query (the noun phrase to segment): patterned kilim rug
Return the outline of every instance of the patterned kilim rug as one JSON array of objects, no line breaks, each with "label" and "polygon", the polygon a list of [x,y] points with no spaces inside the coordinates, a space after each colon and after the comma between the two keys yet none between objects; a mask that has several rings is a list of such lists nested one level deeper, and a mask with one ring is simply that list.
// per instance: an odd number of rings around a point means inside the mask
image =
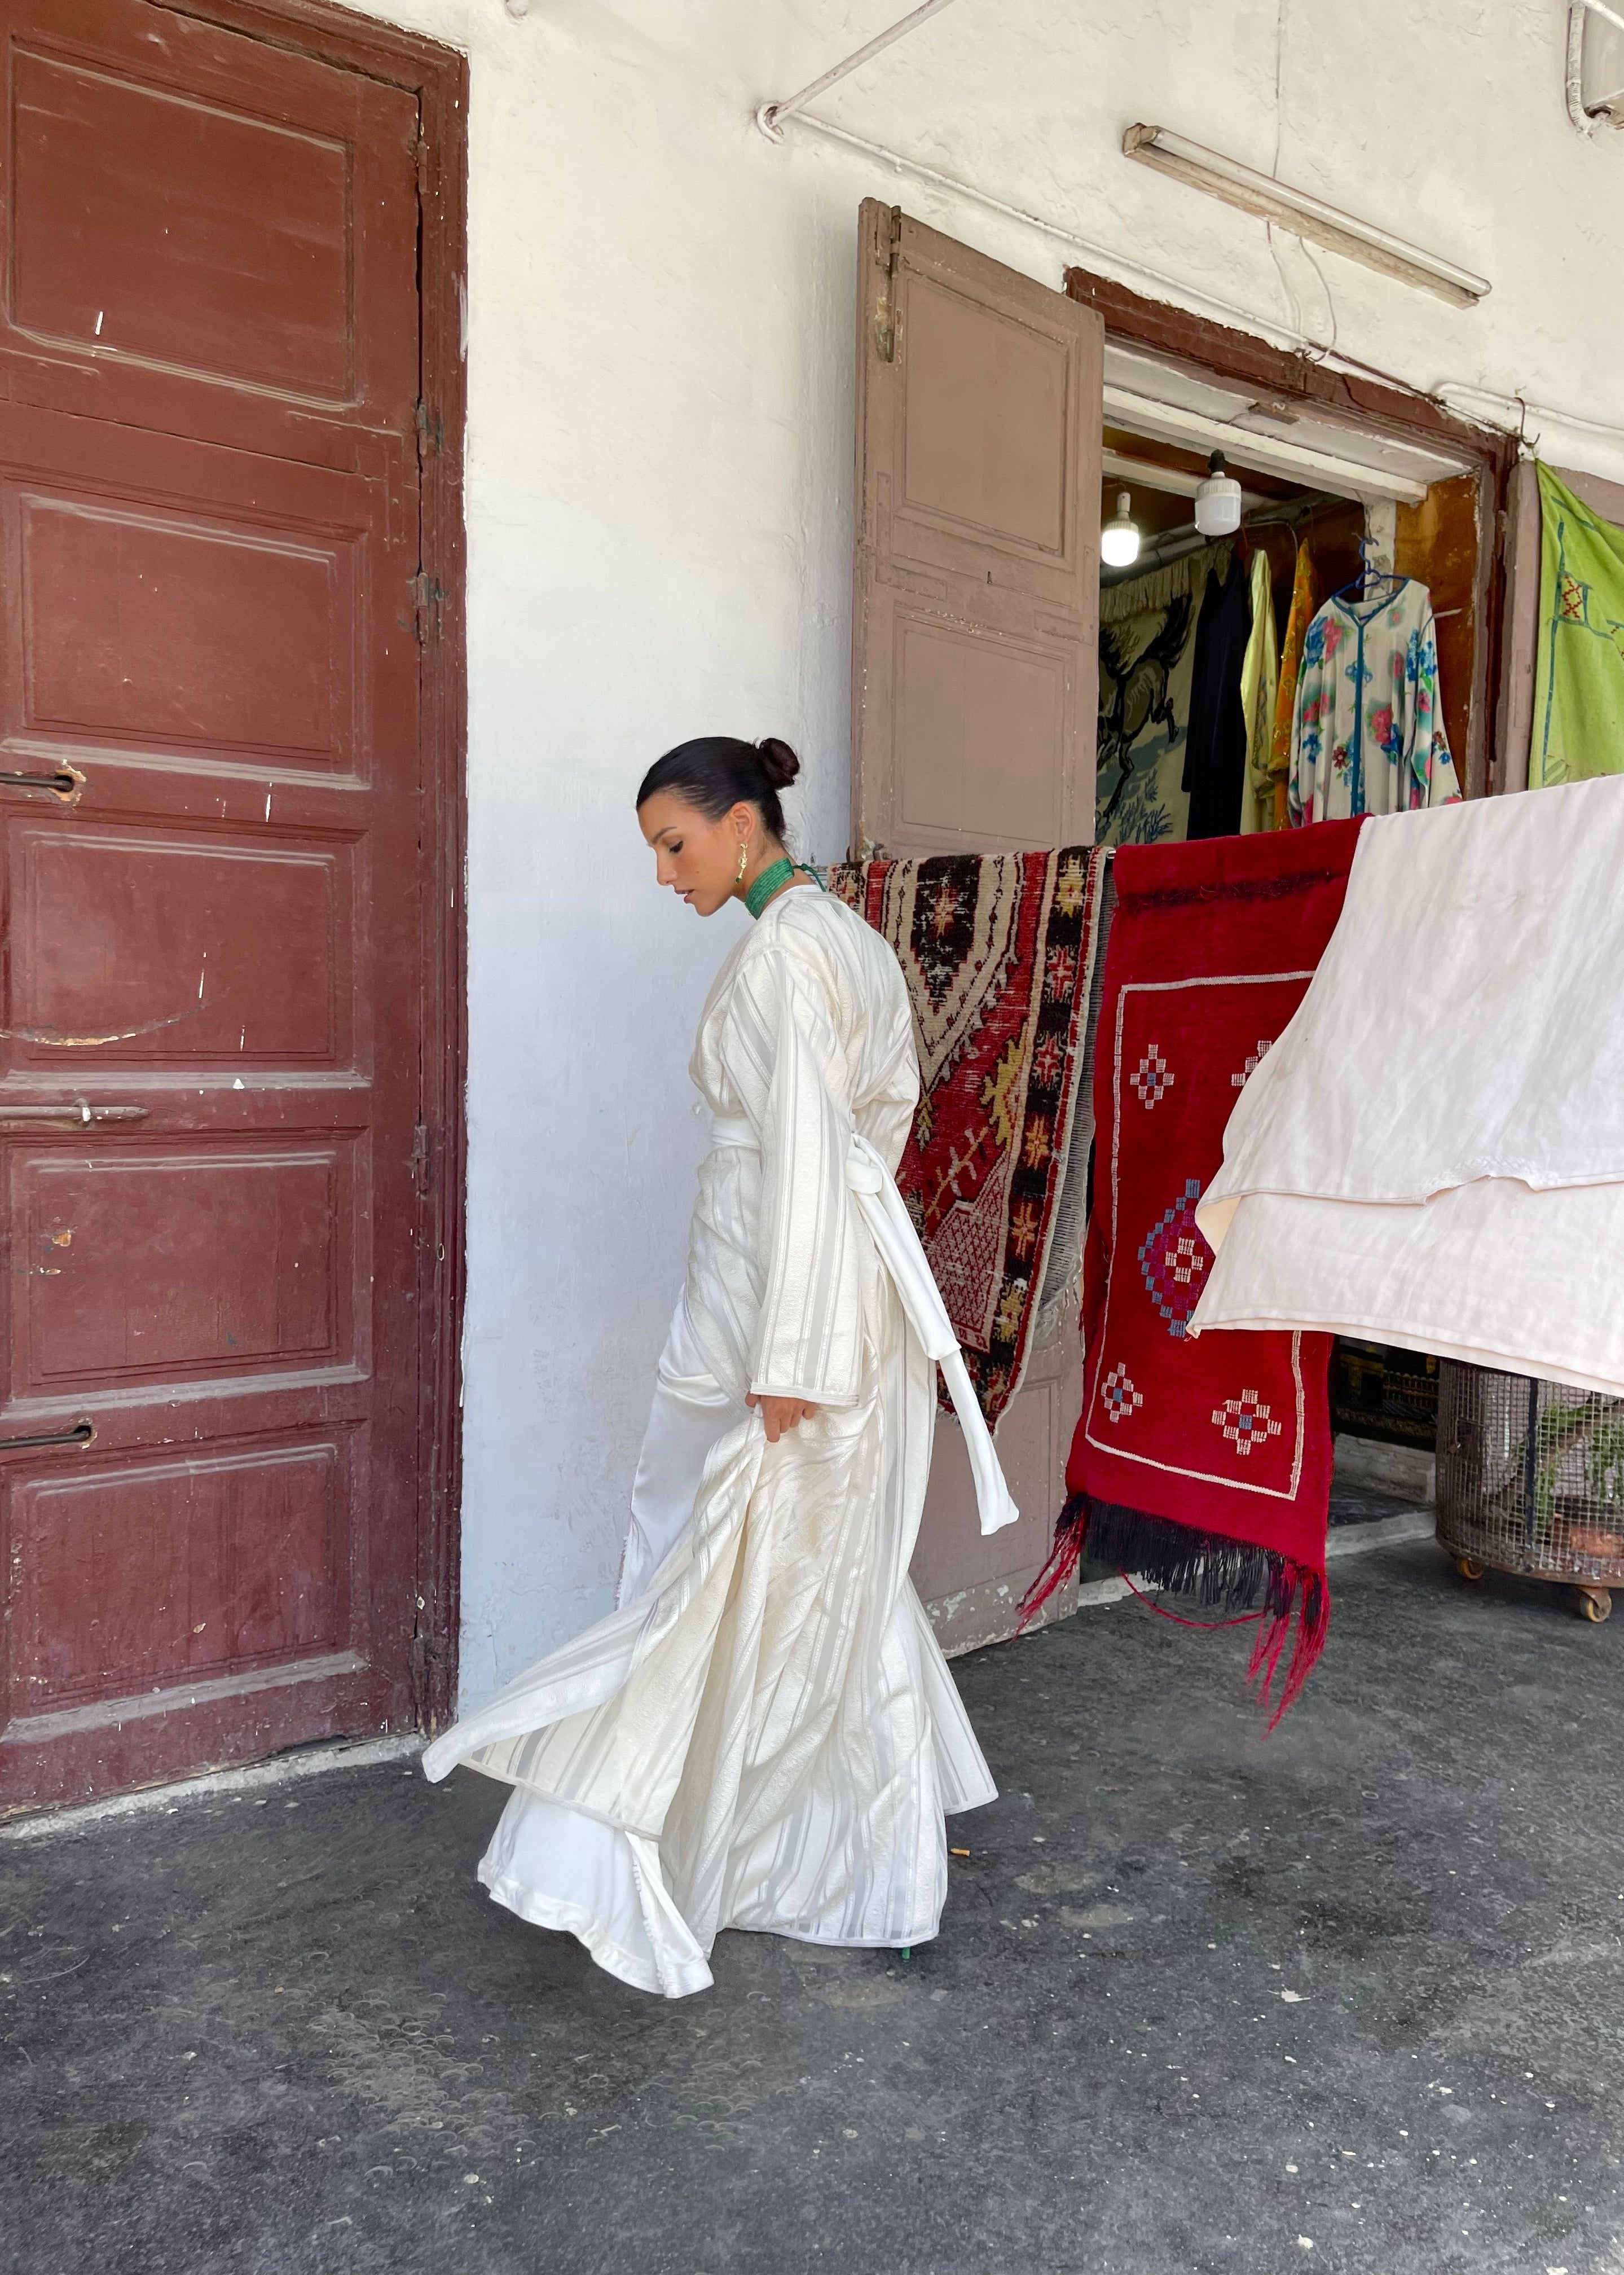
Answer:
[{"label": "patterned kilim rug", "polygon": [[1084,1059],[1091,986],[1099,944],[1103,852],[1081,847],[1052,852],[847,863],[827,871],[828,885],[891,942],[909,983],[923,1077],[922,1096],[897,1181],[918,1229],[989,1425],[993,1425],[1021,1384],[1075,1145],[1086,1145],[1090,1087]]},{"label": "patterned kilim rug", "polygon": [[1337,821],[1300,830],[1119,850],[1114,862],[1116,904],[1105,970],[1095,1077],[1098,1159],[1086,1273],[1084,1402],[1072,1446],[1054,1551],[1023,1607],[1030,1617],[1083,1554],[1234,1610],[1264,1599],[1251,1671],[1265,1701],[1295,1628],[1274,1719],[1298,1694],[1324,1643],[1329,1608],[1324,1563],[1333,1446],[1327,1394],[1329,1335],[1243,1331],[1187,1333],[1212,1254],[1195,1223],[1194,1205],[1221,1164],[1224,1126],[1241,1088],[1296,1009],[1340,913],[1359,823]]}]

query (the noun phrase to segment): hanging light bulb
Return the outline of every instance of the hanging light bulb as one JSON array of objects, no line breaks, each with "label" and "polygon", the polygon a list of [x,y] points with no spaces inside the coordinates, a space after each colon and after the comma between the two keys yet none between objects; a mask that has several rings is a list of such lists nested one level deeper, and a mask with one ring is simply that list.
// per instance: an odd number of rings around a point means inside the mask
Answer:
[{"label": "hanging light bulb", "polygon": [[1194,510],[1197,528],[1203,536],[1212,537],[1231,533],[1241,526],[1243,493],[1241,484],[1227,473],[1225,456],[1221,450],[1214,450],[1210,457],[1208,476],[1197,488]]},{"label": "hanging light bulb", "polygon": [[1140,533],[1130,517],[1130,493],[1125,489],[1118,493],[1116,515],[1102,527],[1100,542],[1101,558],[1107,565],[1117,567],[1129,565],[1136,560],[1140,549]]}]

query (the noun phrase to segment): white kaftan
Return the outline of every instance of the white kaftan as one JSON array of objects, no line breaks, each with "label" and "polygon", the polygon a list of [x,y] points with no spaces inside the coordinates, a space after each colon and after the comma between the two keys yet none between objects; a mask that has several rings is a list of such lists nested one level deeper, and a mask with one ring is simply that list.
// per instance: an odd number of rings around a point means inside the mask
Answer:
[{"label": "white kaftan", "polygon": [[[832,1945],[908,1946],[935,1934],[947,1887],[944,1815],[996,1797],[986,1765],[907,1573],[929,1473],[937,1357],[961,1407],[986,1530],[1015,1516],[928,1272],[892,1183],[918,1091],[906,985],[888,944],[840,902],[804,886],[781,893],[726,959],[705,1007],[691,1071],[713,1118],[713,1148],[701,1166],[685,1283],[663,1356],[639,1468],[616,1610],[437,1741],[424,1758],[432,1779],[463,1759],[515,1788],[480,1872],[494,1897],[531,1922],[575,1932],[603,1967],[638,1987],[675,1997],[706,1987],[714,1935],[730,1926]],[[816,1416],[769,1446],[747,1391],[814,1401]]]}]

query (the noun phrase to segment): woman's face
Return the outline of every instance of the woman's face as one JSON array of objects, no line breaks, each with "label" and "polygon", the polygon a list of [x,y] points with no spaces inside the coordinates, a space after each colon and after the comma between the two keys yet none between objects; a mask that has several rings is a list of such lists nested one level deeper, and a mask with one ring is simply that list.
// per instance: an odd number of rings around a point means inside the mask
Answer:
[{"label": "woman's face", "polygon": [[672,888],[703,917],[714,913],[736,891],[741,848],[746,848],[746,875],[752,873],[761,830],[759,816],[752,804],[741,802],[713,821],[669,790],[653,793],[638,809],[638,822],[646,842],[655,852],[657,881]]}]

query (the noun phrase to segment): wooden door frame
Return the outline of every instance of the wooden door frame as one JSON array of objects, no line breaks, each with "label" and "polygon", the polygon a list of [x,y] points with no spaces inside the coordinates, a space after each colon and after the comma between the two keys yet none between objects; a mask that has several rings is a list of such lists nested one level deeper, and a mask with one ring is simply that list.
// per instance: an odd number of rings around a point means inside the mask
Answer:
[{"label": "wooden door frame", "polygon": [[461,1333],[465,1285],[466,1007],[466,675],[464,481],[468,64],[464,55],[422,36],[359,15],[329,0],[150,0],[148,4],[294,50],[414,94],[419,103],[419,310],[420,696],[419,751],[423,835],[419,877],[420,1099],[419,1184],[424,1192],[417,1281],[417,1471],[412,1692],[416,1721],[430,1732],[449,1722],[455,1712],[460,1601]]},{"label": "wooden door frame", "polygon": [[1507,596],[1506,533],[1508,491],[1518,453],[1515,436],[1463,419],[1431,397],[1383,375],[1330,368],[1301,353],[1282,350],[1257,336],[1143,297],[1106,276],[1074,267],[1065,273],[1065,292],[1102,315],[1107,337],[1145,350],[1198,377],[1238,383],[1286,404],[1319,410],[1341,422],[1388,432],[1397,438],[1456,451],[1477,465],[1480,480],[1477,590],[1481,639],[1474,661],[1472,710],[1483,730],[1472,737],[1463,786],[1469,797],[1492,792],[1504,786],[1505,697],[1502,661]]}]

